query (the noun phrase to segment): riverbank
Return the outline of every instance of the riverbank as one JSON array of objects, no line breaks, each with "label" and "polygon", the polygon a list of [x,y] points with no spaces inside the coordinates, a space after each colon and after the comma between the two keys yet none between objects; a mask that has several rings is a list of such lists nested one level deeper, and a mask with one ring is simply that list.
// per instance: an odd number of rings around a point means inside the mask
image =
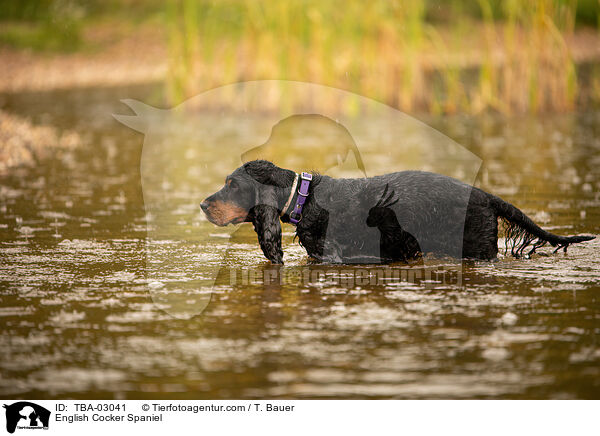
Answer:
[{"label": "riverbank", "polygon": [[11,93],[27,91],[46,91],[84,87],[98,87],[132,85],[165,80],[167,71],[167,53],[164,35],[156,26],[144,25],[124,33],[122,29],[109,26],[98,26],[88,29],[84,35],[86,44],[97,48],[93,50],[83,50],[71,53],[50,53],[0,46],[0,62],[3,72],[0,76],[0,92]]},{"label": "riverbank", "polygon": [[32,166],[60,151],[71,150],[81,145],[82,139],[79,133],[69,130],[61,131],[50,125],[35,125],[28,119],[0,110],[0,175],[15,167],[23,165]]},{"label": "riverbank", "polygon": [[[30,91],[46,91],[77,88],[134,85],[168,80],[172,72],[173,54],[170,50],[164,30],[155,25],[147,24],[124,31],[120,28],[114,29],[107,25],[92,27],[85,32],[86,45],[96,47],[96,50],[84,50],[71,53],[41,53],[36,51],[0,46],[0,62],[3,72],[0,76],[0,93],[11,93]],[[484,40],[484,29],[474,29],[481,36],[473,39],[460,50],[449,50],[442,52],[424,45],[416,60],[411,60],[423,73],[476,69],[487,63],[499,68],[512,60],[507,47],[498,39],[491,51],[480,42]],[[584,28],[564,37],[566,49],[575,65],[600,63],[600,32],[592,28]],[[275,79],[267,70],[248,68],[249,59],[244,59],[243,53],[249,49],[240,44],[240,55],[236,57],[237,65],[227,67],[238,72],[230,77],[243,80]],[[356,80],[362,83],[372,82],[377,76],[357,78],[347,73],[346,80],[324,77],[316,82],[332,86],[336,86],[360,93],[360,89],[354,89]],[[215,59],[214,64],[202,66],[205,86],[201,89],[207,89],[232,81],[228,79],[219,83],[219,71],[225,64]],[[306,80],[297,73],[291,72],[281,79]],[[338,61],[341,62],[345,54],[340,52]],[[419,88],[426,88],[426,83]]]}]

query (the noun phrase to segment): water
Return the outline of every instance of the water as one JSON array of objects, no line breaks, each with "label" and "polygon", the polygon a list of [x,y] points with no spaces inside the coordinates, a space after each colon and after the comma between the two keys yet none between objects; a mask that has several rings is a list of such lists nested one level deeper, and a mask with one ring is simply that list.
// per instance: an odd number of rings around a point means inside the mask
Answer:
[{"label": "water", "polygon": [[[63,129],[75,129],[82,137],[82,147],[46,158],[39,166],[14,170],[0,178],[0,316],[2,335],[0,393],[1,397],[48,398],[373,398],[598,398],[600,394],[600,278],[600,240],[570,247],[568,253],[522,259],[502,257],[497,262],[465,262],[460,283],[426,278],[346,285],[344,275],[366,267],[307,265],[305,250],[292,241],[292,227],[284,227],[285,266],[280,270],[267,265],[249,225],[242,225],[228,244],[229,230],[213,227],[191,205],[175,214],[189,238],[166,239],[167,249],[179,253],[173,271],[181,279],[201,274],[215,251],[196,235],[204,232],[226,247],[223,275],[238,274],[234,285],[221,277],[203,312],[186,320],[173,317],[154,301],[147,285],[146,220],[139,168],[143,136],[115,122],[109,114],[124,111],[117,99],[126,97],[153,98],[153,87],[1,96],[3,110]],[[505,119],[456,117],[423,119],[483,159],[476,184],[519,206],[545,228],[559,234],[600,233],[600,111],[576,114]],[[255,273],[261,277],[274,271],[290,279],[283,284],[245,281],[243,274]],[[304,270],[327,275],[328,280],[296,283]],[[393,265],[389,269],[408,276],[418,265]],[[183,195],[181,203],[197,205],[194,193]],[[385,161],[390,168],[407,166],[405,161]],[[261,139],[250,136],[247,142],[259,144]]]}]

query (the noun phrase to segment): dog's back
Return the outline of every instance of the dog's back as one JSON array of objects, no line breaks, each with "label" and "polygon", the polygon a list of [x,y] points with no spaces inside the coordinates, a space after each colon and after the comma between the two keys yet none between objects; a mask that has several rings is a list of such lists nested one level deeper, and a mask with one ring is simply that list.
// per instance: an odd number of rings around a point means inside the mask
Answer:
[{"label": "dog's back", "polygon": [[[326,261],[339,262],[361,262],[382,257],[379,244],[381,228],[367,226],[368,212],[374,208],[383,193],[391,197],[389,209],[395,214],[399,228],[415,239],[423,252],[449,256],[490,260],[498,254],[498,218],[503,219],[507,223],[509,244],[514,257],[533,252],[546,243],[565,248],[570,244],[594,239],[590,236],[565,237],[554,235],[540,228],[520,210],[499,198],[482,190],[450,177],[424,171],[402,171],[368,178],[352,179],[334,179],[323,175],[314,192],[314,200],[321,215],[325,210],[328,216],[327,231],[324,235],[323,252],[319,257]],[[298,227],[298,234],[302,243],[302,234],[310,233],[309,228]]]},{"label": "dog's back", "polygon": [[[340,262],[362,262],[368,259],[380,259],[380,230],[376,227],[369,227],[367,221],[369,214],[385,191],[389,192],[393,197],[394,204],[388,208],[394,213],[401,228],[416,239],[423,252],[431,252],[458,257],[462,256],[462,236],[472,187],[452,178],[437,174],[418,171],[405,171],[367,178],[357,179],[334,179],[323,175],[314,190],[313,199],[315,208],[308,213],[328,213],[328,222],[323,253],[308,253],[325,261]],[[297,231],[302,244],[303,236],[311,233],[312,222],[308,221],[300,224]]]}]

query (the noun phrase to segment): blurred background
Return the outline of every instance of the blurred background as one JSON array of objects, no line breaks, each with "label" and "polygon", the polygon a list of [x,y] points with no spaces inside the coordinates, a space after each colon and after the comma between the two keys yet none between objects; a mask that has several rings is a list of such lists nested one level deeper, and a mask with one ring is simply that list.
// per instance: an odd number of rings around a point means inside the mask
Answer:
[{"label": "blurred background", "polygon": [[600,81],[595,63],[600,59],[600,5],[598,0],[464,0],[436,1],[432,0],[355,2],[285,1],[275,2],[234,0],[214,1],[192,0],[25,0],[17,2],[4,0],[0,2],[0,34],[2,74],[0,90],[60,88],[78,86],[165,82],[168,103],[175,103],[217,86],[246,80],[277,79],[308,81],[353,91],[406,111],[437,113],[496,111],[503,113],[573,110],[576,106],[597,103],[600,98]]},{"label": "blurred background", "polygon": [[[385,270],[415,279],[355,286],[341,284],[339,268],[309,263],[289,224],[283,226],[284,276],[299,278],[304,271],[330,274],[334,281],[250,283],[228,279],[271,272],[250,225],[240,225],[230,240],[230,228],[217,228],[208,222],[197,206],[241,161],[240,154],[266,145],[273,126],[286,116],[302,113],[307,99],[328,119],[315,123],[314,117],[272,134],[276,158],[292,158],[297,171],[325,167],[345,144],[356,142],[369,176],[404,169],[431,169],[432,160],[447,166],[442,172],[461,178],[476,176],[474,184],[516,205],[547,230],[559,234],[600,234],[600,0],[421,0],[353,2],[313,0],[268,2],[255,0],[0,0],[0,349],[0,396],[4,398],[500,398],[600,398],[600,278],[600,241],[570,246],[569,253],[521,259],[501,256],[496,262],[462,262],[462,284],[423,279],[410,264],[391,264]],[[160,216],[150,213],[139,164],[151,150],[159,151],[150,172],[167,204]],[[182,313],[199,303],[204,311],[184,319],[173,318],[157,296],[182,283],[177,295]],[[193,280],[206,280],[213,266],[223,273],[212,292],[199,297]],[[461,167],[461,153],[440,153],[440,141],[479,159],[472,175]],[[264,95],[236,82],[277,79]],[[154,242],[156,220],[165,223],[165,232]],[[148,278],[148,267],[160,269],[162,276]],[[142,133],[156,129],[151,146]],[[262,110],[247,110],[251,100]],[[289,153],[291,143],[303,152]]]}]

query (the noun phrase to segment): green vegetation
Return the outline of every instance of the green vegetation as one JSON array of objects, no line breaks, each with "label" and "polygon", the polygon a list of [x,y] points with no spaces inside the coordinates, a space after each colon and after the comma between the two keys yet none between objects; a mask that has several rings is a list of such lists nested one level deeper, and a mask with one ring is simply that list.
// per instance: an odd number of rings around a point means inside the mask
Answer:
[{"label": "green vegetation", "polygon": [[[331,0],[280,0],[276,2],[261,0],[106,0],[20,0],[0,0],[0,43],[37,50],[67,51],[85,48],[86,42],[82,35],[96,22],[139,23],[150,17],[159,17],[164,26],[168,56],[167,94],[174,103],[216,86],[244,80],[277,79],[308,81],[349,90],[409,111],[449,112],[494,110],[504,113],[571,109],[576,105],[583,91],[571,48],[579,46],[576,38],[581,29],[600,28],[600,0],[374,0],[370,2],[346,2]],[[591,92],[598,87],[596,78],[592,77]],[[593,37],[587,44],[599,43]]]},{"label": "green vegetation", "polygon": [[12,0],[0,0],[0,44],[21,49],[29,49],[42,52],[70,52],[87,48],[83,36],[85,28],[103,20],[112,22],[116,24],[123,22],[134,24],[141,22],[158,13],[162,13],[163,3],[157,0]]},{"label": "green vegetation", "polygon": [[592,24],[600,6],[599,1],[551,0],[524,1],[516,0],[453,0],[445,2],[419,0],[399,1],[346,2],[307,0],[300,2],[283,0],[276,3],[253,0],[195,1],[191,0],[169,0],[166,17],[169,28],[171,55],[169,88],[172,99],[178,101],[212,87],[241,80],[278,79],[309,81],[350,90],[379,100],[408,111],[417,110],[441,112],[497,110],[504,113],[551,110],[570,110],[575,104],[579,93],[576,68],[566,40],[574,35],[575,27]]},{"label": "green vegetation", "polygon": [[24,0],[18,2],[7,0],[0,0],[0,18],[2,22],[0,30],[0,42],[19,48],[27,48],[39,51],[71,51],[80,47],[81,39],[81,27],[79,19],[81,18],[81,10],[73,5],[61,4],[57,2]]}]

